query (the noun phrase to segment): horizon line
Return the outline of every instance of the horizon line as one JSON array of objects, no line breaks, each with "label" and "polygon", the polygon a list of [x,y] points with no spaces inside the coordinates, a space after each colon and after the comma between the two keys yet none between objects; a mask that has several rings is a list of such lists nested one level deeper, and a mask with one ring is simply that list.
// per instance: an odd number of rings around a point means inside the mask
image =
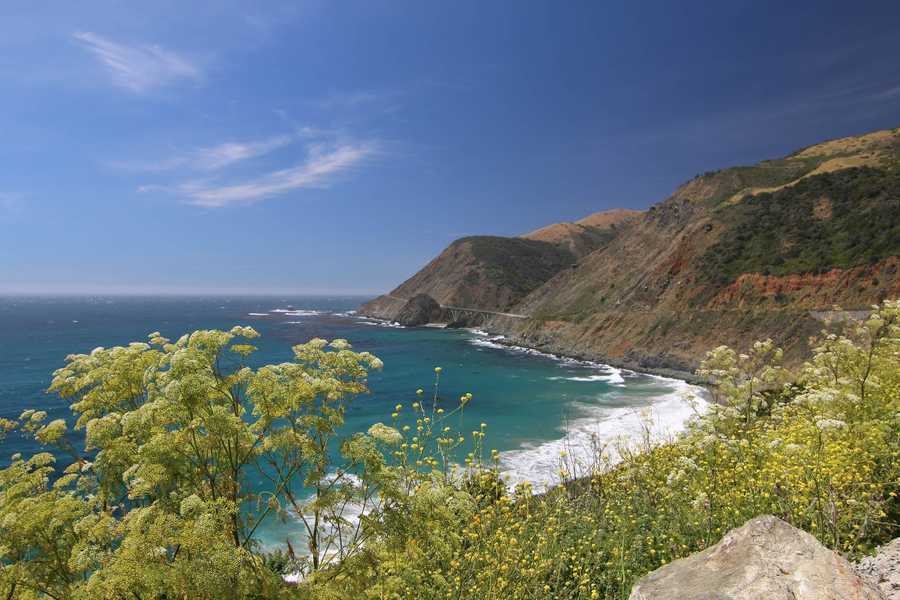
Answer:
[{"label": "horizon line", "polygon": [[117,288],[109,289],[95,288],[73,289],[54,289],[18,288],[4,289],[0,288],[0,297],[79,297],[102,296],[133,297],[190,297],[213,296],[252,297],[290,296],[321,297],[376,297],[384,292],[364,291],[330,290],[296,290],[272,289],[264,290],[228,289],[145,289],[133,290]]}]

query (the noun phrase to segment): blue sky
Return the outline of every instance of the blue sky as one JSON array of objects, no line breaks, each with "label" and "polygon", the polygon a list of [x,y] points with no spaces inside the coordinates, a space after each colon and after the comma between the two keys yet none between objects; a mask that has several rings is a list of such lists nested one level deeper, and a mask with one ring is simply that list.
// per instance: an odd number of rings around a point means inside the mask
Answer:
[{"label": "blue sky", "polygon": [[513,235],[615,206],[645,208],[700,171],[776,157],[823,139],[900,125],[900,5],[896,2],[382,2],[155,2],[2,3],[0,19],[0,292],[266,292],[365,293],[387,290],[411,274],[455,238],[471,234]]}]

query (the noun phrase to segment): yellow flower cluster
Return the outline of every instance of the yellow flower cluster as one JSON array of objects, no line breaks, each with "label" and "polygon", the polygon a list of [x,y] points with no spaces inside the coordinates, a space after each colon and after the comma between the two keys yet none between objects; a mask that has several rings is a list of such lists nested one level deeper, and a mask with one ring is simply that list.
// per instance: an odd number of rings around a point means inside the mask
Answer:
[{"label": "yellow flower cluster", "polygon": [[[723,381],[716,408],[697,420],[685,435],[671,443],[620,451],[623,461],[614,465],[600,455],[591,476],[573,480],[540,496],[524,485],[509,491],[496,472],[479,465],[477,453],[467,455],[471,469],[461,481],[445,480],[445,485],[464,496],[466,509],[411,512],[402,529],[387,525],[372,543],[368,574],[350,596],[371,598],[448,599],[626,599],[635,580],[664,564],[716,543],[725,532],[760,514],[773,514],[813,534],[826,545],[852,558],[870,552],[875,545],[900,534],[900,316],[900,304],[888,303],[849,337],[827,336],[810,363],[794,373],[777,366],[782,354],[769,342],[754,345],[752,357],[717,348],[707,366],[715,381]],[[433,431],[420,406],[415,416],[422,435]],[[487,427],[483,423],[470,437],[481,445]],[[465,440],[446,435],[455,447]],[[347,593],[350,578],[338,578]]]}]

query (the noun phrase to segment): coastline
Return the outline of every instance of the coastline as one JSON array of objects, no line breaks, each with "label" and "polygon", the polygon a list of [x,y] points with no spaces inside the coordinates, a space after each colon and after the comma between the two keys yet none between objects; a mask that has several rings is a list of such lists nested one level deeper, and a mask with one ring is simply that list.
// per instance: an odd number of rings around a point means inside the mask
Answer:
[{"label": "coastline", "polygon": [[692,385],[700,386],[706,389],[710,383],[707,379],[697,376],[695,372],[671,366],[666,366],[661,358],[660,365],[656,366],[623,359],[614,358],[592,353],[580,353],[563,349],[555,345],[537,343],[525,340],[518,336],[509,337],[509,332],[492,327],[489,322],[476,326],[457,328],[445,323],[429,323],[419,326],[400,325],[394,320],[357,311],[357,316],[373,322],[378,322],[391,327],[418,327],[438,329],[464,329],[471,332],[480,332],[493,337],[492,341],[501,345],[542,353],[560,359],[567,359],[624,369],[638,373],[680,380]]},{"label": "coastline", "polygon": [[690,384],[706,388],[710,382],[692,372],[664,366],[654,367],[635,363],[631,361],[606,357],[598,355],[561,352],[555,349],[538,345],[530,345],[518,339],[505,337],[504,334],[496,333],[485,330],[490,334],[496,336],[503,336],[493,341],[499,344],[511,347],[522,348],[539,352],[563,359],[568,359],[599,364],[627,370],[638,373],[680,380]]},{"label": "coastline", "polygon": [[[649,432],[656,441],[672,440],[682,433],[689,419],[699,411],[703,412],[712,401],[706,382],[688,372],[666,368],[647,368],[623,361],[604,361],[592,356],[550,351],[545,347],[523,344],[500,333],[493,333],[490,327],[453,328],[468,333],[473,345],[550,359],[564,363],[573,363],[613,372],[598,376],[598,380],[605,378],[614,384],[623,383],[622,372],[658,379],[669,389],[661,393],[648,408],[625,407],[590,410],[566,423],[558,437],[524,445],[516,449],[500,452],[501,473],[510,485],[527,481],[534,485],[534,493],[540,493],[564,483],[558,477],[560,456],[564,456],[573,473],[584,473],[589,465],[596,461],[597,443],[606,448],[608,464],[615,464],[619,459],[618,450]],[[417,326],[402,326],[393,321],[369,316],[361,316],[365,320],[383,327],[435,328],[436,323]]]}]

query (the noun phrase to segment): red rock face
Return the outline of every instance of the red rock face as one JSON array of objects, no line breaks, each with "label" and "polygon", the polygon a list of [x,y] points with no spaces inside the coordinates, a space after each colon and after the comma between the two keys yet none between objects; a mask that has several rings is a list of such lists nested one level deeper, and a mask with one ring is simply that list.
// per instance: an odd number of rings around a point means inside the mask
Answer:
[{"label": "red rock face", "polygon": [[[701,174],[678,188],[670,197],[642,213],[616,210],[573,223],[552,225],[518,238],[466,238],[458,241],[388,296],[369,304],[369,313],[382,317],[403,306],[400,300],[425,292],[444,305],[501,311],[530,317],[525,319],[491,318],[484,326],[527,345],[641,369],[667,368],[692,371],[708,350],[724,343],[742,351],[757,340],[770,338],[784,348],[787,362],[800,362],[808,353],[807,340],[823,327],[812,311],[828,311],[836,305],[849,310],[865,309],[887,298],[900,298],[900,252],[883,239],[870,249],[866,236],[844,249],[841,265],[863,264],[867,255],[887,257],[873,264],[778,276],[746,271],[740,264],[753,264],[756,271],[769,263],[740,260],[747,255],[720,252],[725,241],[746,239],[756,222],[745,217],[746,198],[778,189],[776,202],[789,203],[802,195],[801,188],[816,185],[843,169],[881,173],[878,186],[856,199],[855,192],[868,190],[851,175],[845,188],[835,183],[813,201],[806,216],[802,211],[791,213],[790,228],[832,223],[828,235],[842,235],[834,230],[835,219],[846,218],[848,203],[863,218],[874,202],[892,220],[896,194],[879,192],[900,164],[900,128],[812,146],[786,158]],[[803,236],[790,236],[789,244],[816,244]],[[816,263],[818,270],[838,263]],[[884,233],[898,224],[886,221]]]},{"label": "red rock face", "polygon": [[739,276],[737,280],[716,294],[709,304],[711,309],[732,308],[750,308],[765,305],[785,305],[812,310],[827,310],[836,305],[849,309],[864,308],[888,298],[900,297],[900,262],[897,257],[890,257],[872,265],[856,267],[851,269],[835,269],[823,274],[804,273],[779,276],[749,273]]}]

